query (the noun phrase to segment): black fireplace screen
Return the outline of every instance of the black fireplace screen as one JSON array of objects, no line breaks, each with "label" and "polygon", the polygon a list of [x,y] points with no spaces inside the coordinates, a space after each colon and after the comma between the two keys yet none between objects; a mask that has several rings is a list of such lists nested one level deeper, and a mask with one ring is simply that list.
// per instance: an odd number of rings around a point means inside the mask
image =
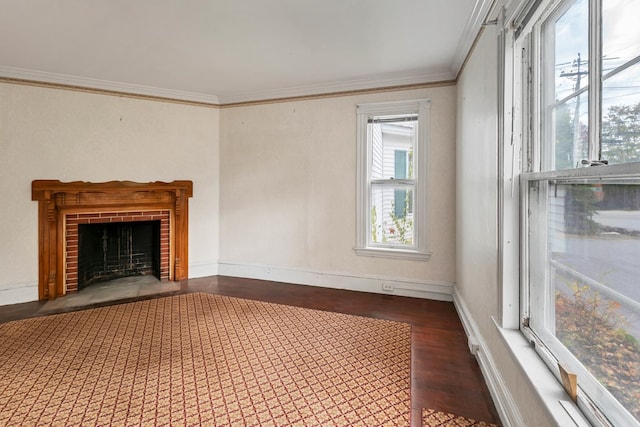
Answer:
[{"label": "black fireplace screen", "polygon": [[153,275],[160,279],[160,221],[142,221],[138,222],[93,224],[79,224],[78,229],[78,289],[92,283],[124,277],[140,275]]}]

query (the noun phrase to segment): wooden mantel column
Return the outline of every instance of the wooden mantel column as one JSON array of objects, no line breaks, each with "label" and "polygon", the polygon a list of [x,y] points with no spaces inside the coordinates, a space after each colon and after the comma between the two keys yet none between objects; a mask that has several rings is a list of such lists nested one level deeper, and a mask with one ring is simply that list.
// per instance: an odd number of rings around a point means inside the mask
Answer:
[{"label": "wooden mantel column", "polygon": [[65,271],[66,215],[70,214],[127,212],[161,210],[170,212],[170,263],[172,267],[168,279],[177,281],[188,279],[188,200],[193,194],[193,181],[184,181],[139,183],[127,181],[115,181],[102,183],[74,182],[65,183],[55,180],[33,180],[32,185],[32,200],[38,201],[39,269],[39,299],[53,299],[66,293],[65,280]]},{"label": "wooden mantel column", "polygon": [[[176,280],[184,280],[188,278],[188,232],[186,233],[181,233],[180,238],[175,238],[175,251],[176,255],[174,260],[175,264],[174,273]],[[174,210],[175,218],[175,229],[184,229],[188,230],[188,197],[192,197],[192,189],[181,188],[176,190],[175,195],[175,206]]]}]

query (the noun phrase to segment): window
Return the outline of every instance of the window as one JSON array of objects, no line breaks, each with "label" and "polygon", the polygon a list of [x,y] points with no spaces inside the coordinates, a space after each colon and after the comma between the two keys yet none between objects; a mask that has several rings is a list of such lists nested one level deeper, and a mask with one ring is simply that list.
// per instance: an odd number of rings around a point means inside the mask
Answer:
[{"label": "window", "polygon": [[640,27],[634,22],[640,14],[640,0],[565,0],[541,2],[531,21],[515,43],[516,49],[523,51],[523,88],[522,111],[531,111],[530,117],[523,117],[528,150],[526,173],[521,176],[522,218],[522,263],[523,330],[536,344],[536,348],[555,373],[559,375],[558,364],[576,374],[579,388],[578,404],[595,425],[640,425],[640,237],[640,64]]},{"label": "window", "polygon": [[428,113],[430,104],[428,100],[405,101],[359,105],[357,109],[358,129],[357,139],[358,165],[357,241],[355,250],[359,255],[428,260],[426,226],[427,205],[426,196],[426,181]]}]

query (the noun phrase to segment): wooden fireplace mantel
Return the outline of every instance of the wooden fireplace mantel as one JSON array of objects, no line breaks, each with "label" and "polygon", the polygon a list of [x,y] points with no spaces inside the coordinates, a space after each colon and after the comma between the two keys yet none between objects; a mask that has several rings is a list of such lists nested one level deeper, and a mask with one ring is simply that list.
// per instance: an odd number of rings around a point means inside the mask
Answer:
[{"label": "wooden fireplace mantel", "polygon": [[188,279],[188,200],[193,194],[193,181],[184,181],[140,183],[128,181],[116,181],[101,183],[92,183],[79,181],[66,183],[56,180],[33,180],[32,185],[32,200],[38,201],[39,269],[39,299],[51,299],[65,294],[65,219],[68,214],[165,210],[170,212],[170,252],[171,270],[168,279],[177,281]]}]

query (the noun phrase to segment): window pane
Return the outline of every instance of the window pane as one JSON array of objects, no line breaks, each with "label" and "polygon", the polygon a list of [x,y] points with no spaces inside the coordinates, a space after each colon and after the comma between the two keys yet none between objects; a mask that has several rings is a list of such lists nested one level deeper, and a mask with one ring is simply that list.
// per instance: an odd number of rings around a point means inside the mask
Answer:
[{"label": "window pane", "polygon": [[640,12],[640,0],[603,0],[603,52],[602,65],[603,69],[601,158],[608,160],[610,164],[640,161],[640,64],[631,65],[640,57],[640,27],[636,22]]},{"label": "window pane", "polygon": [[640,161],[640,62],[603,82],[603,106],[601,158],[608,160],[610,164]]},{"label": "window pane", "polygon": [[554,170],[561,170],[579,167],[583,159],[588,159],[588,119],[587,115],[588,107],[588,92],[585,92],[575,97],[570,99],[554,108],[553,137],[554,145],[552,149],[554,163],[547,169]]},{"label": "window pane", "polygon": [[[532,211],[545,213],[531,223],[531,233],[540,237],[532,247],[532,274],[547,277],[547,280],[536,280],[531,286],[548,286],[546,291],[535,289],[546,308],[546,329],[558,339],[578,360],[636,419],[640,419],[640,284],[640,180],[629,181],[606,179],[583,180],[579,183],[561,182],[548,182],[543,193],[536,191],[537,185],[544,185],[545,181],[532,183],[529,200]],[[587,381],[584,377],[577,380],[583,384]]]},{"label": "window pane", "polygon": [[371,179],[412,179],[414,167],[413,162],[413,154],[418,122],[415,115],[404,116],[400,117],[376,117],[369,122],[369,132],[371,136],[372,151],[371,162]]},{"label": "window pane", "polygon": [[617,67],[626,63],[640,55],[640,26],[637,21],[640,16],[640,0],[603,0],[603,74]]},{"label": "window pane", "polygon": [[414,190],[413,186],[386,184],[373,184],[371,192],[371,243],[376,243],[384,245],[405,246],[414,246],[413,235],[413,216],[412,203]]},{"label": "window pane", "polygon": [[589,57],[588,40],[589,29],[588,22],[588,0],[577,0],[573,2],[566,2],[564,7],[545,24],[544,37],[552,46],[546,45],[554,54],[554,78],[555,100],[557,101],[567,97],[588,85],[587,70]]},{"label": "window pane", "polygon": [[542,28],[544,66],[546,71],[543,76],[543,89],[545,110],[543,143],[542,149],[543,159],[542,170],[558,170],[574,168],[587,158],[588,146],[588,68],[588,0],[578,0],[566,2],[553,14],[547,19]]}]

